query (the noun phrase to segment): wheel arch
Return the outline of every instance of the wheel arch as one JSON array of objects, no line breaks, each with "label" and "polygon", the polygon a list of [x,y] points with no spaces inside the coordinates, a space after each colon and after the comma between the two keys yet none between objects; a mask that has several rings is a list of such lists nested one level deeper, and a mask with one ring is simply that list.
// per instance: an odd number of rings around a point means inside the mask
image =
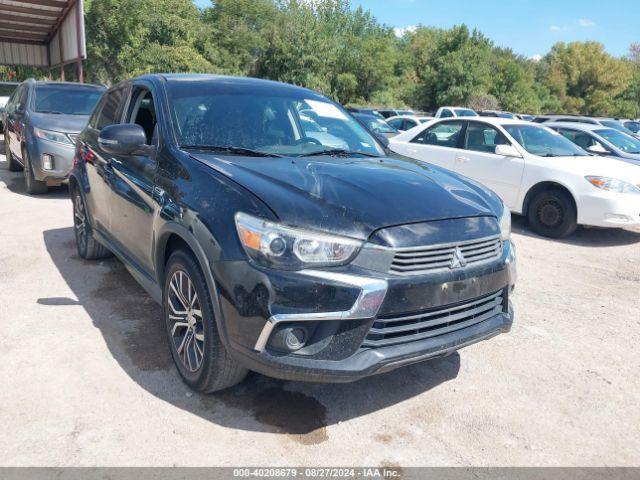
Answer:
[{"label": "wheel arch", "polygon": [[522,208],[522,215],[525,216],[528,214],[528,209],[531,202],[535,196],[541,192],[548,190],[558,190],[563,191],[568,194],[572,202],[577,215],[578,211],[578,206],[574,195],[570,188],[568,188],[565,184],[555,181],[543,181],[537,183],[529,188],[524,198]]},{"label": "wheel arch", "polygon": [[[157,236],[154,256],[157,282],[164,294],[164,282],[166,264],[172,252],[179,248],[187,249],[194,257],[203,273],[212,302],[214,310],[215,319],[221,339],[228,351],[233,351],[229,343],[221,306],[218,288],[207,254],[196,236],[192,231],[193,227],[189,228],[174,222],[164,224]],[[206,234],[213,240],[213,235],[207,230]]]},{"label": "wheel arch", "polygon": [[80,189],[78,180],[77,179],[74,175],[70,175],[68,179],[68,186],[70,194],[76,189]]}]

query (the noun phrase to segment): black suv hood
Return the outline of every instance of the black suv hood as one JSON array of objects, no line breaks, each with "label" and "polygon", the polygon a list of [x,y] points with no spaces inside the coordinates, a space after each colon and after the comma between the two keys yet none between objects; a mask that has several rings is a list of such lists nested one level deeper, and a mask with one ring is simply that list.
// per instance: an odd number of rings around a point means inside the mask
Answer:
[{"label": "black suv hood", "polygon": [[331,232],[366,240],[374,231],[385,227],[443,219],[482,216],[500,216],[500,202],[494,194],[477,184],[450,171],[404,158],[351,158],[337,157],[273,158],[226,156],[211,154],[192,153],[193,157],[227,176],[252,192],[270,207],[282,222],[290,225]]}]

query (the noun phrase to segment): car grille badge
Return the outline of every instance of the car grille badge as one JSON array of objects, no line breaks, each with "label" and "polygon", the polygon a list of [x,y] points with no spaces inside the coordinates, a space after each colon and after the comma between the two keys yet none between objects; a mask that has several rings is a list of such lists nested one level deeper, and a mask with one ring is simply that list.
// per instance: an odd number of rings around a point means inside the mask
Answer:
[{"label": "car grille badge", "polygon": [[459,247],[456,247],[453,253],[453,257],[450,265],[450,269],[462,268],[462,267],[466,266],[467,261],[466,260],[462,252]]}]

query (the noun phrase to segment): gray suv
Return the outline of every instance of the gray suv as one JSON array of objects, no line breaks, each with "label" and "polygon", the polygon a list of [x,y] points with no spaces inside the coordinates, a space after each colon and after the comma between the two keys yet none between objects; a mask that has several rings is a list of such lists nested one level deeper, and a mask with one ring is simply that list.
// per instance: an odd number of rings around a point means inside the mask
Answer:
[{"label": "gray suv", "polygon": [[47,191],[48,186],[58,185],[65,181],[73,165],[75,138],[87,123],[89,116],[105,88],[103,86],[73,83],[40,81],[30,79],[20,84],[10,98],[6,106],[3,118],[6,158],[9,170],[14,171],[24,170],[26,189],[29,194],[41,194]]}]

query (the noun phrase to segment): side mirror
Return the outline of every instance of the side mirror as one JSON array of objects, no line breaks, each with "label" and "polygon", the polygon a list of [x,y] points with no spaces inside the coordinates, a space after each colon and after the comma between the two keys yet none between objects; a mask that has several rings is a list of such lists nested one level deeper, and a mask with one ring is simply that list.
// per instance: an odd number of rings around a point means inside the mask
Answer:
[{"label": "side mirror", "polygon": [[522,158],[522,156],[518,150],[512,145],[504,145],[503,144],[495,146],[495,154],[498,155],[508,157],[513,157]]},{"label": "side mirror", "polygon": [[596,144],[589,146],[587,149],[588,152],[599,155],[608,155],[609,153],[601,144],[597,143]]},{"label": "side mirror", "polygon": [[389,139],[383,134],[378,133],[378,134],[375,135],[376,139],[382,144],[385,149],[388,148],[389,144]]},{"label": "side mirror", "polygon": [[98,138],[98,142],[101,148],[106,152],[115,155],[130,155],[137,151],[146,147],[146,135],[142,127],[137,124],[117,124],[107,126],[102,129]]}]

